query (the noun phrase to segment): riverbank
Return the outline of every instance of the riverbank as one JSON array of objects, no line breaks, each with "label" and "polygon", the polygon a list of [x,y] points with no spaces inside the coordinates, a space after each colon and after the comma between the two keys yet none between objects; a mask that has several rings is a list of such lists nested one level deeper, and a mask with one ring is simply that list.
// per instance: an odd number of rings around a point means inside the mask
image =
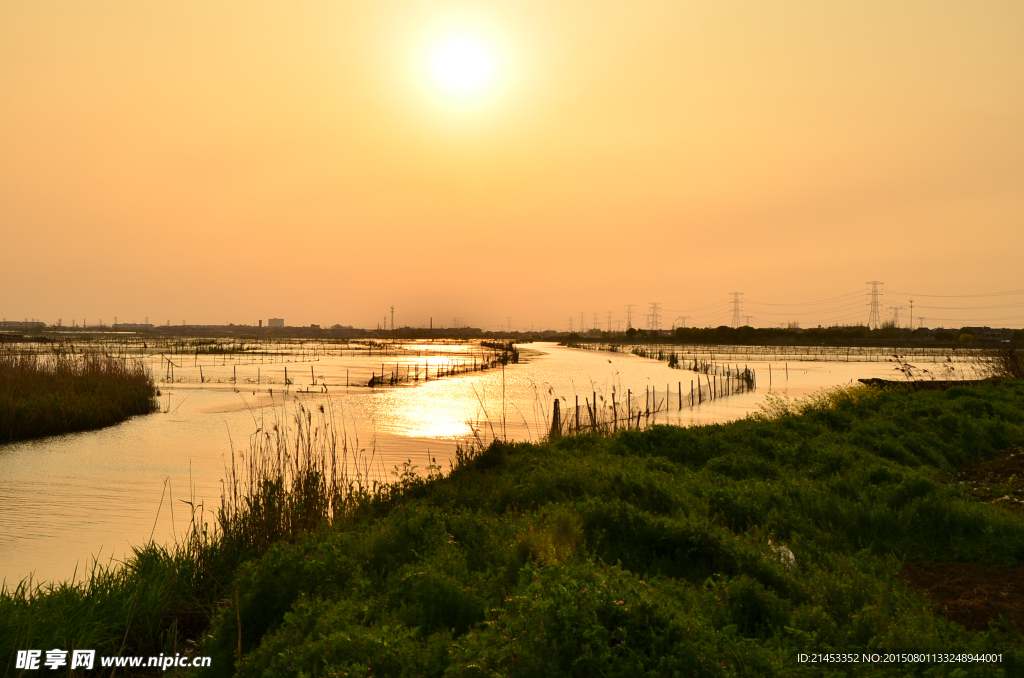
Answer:
[{"label": "riverbank", "polygon": [[119,423],[135,415],[151,413],[157,409],[155,384],[149,372],[139,361],[98,354],[56,349],[43,354],[18,352],[0,349],[0,443],[96,429]]},{"label": "riverbank", "polygon": [[[823,675],[837,668],[797,662],[798,653],[948,652],[1001,655],[1001,663],[921,664],[894,669],[860,664],[841,667],[851,675],[1018,675],[1024,667],[1020,590],[994,601],[984,622],[958,620],[913,585],[938,571],[1007,572],[1024,560],[1024,520],[999,501],[959,484],[961,470],[1024,445],[1024,382],[1005,382],[937,391],[838,390],[797,404],[774,397],[765,413],[730,424],[568,437],[542,444],[499,444],[460,458],[449,476],[402,474],[383,493],[328,480],[337,449],[318,433],[331,423],[315,411],[301,414],[284,440],[296,440],[292,469],[267,467],[245,486],[221,515],[227,538],[195,534],[173,554],[150,546],[124,568],[98,569],[86,584],[50,586],[0,595],[0,658],[20,648],[88,647],[108,656],[192,652],[214,658],[208,675],[398,675],[402,676],[483,675]],[[269,459],[282,439],[266,437],[249,459]]]}]

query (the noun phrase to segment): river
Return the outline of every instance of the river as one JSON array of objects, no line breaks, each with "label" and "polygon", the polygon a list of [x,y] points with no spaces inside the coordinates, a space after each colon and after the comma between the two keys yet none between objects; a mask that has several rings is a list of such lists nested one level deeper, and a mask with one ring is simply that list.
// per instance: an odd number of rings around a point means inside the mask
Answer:
[{"label": "river", "polygon": [[[380,478],[407,459],[422,469],[434,457],[445,468],[457,445],[480,439],[536,440],[548,432],[554,399],[560,397],[563,416],[573,416],[577,396],[582,408],[595,397],[604,409],[614,396],[621,409],[628,399],[635,409],[660,405],[649,421],[677,425],[699,425],[732,421],[760,408],[769,392],[797,399],[822,388],[855,382],[859,378],[900,376],[890,362],[794,359],[801,356],[744,356],[721,347],[714,359],[720,365],[756,369],[757,389],[690,406],[691,383],[706,378],[691,371],[668,368],[668,363],[619,352],[584,350],[545,343],[520,345],[520,363],[437,379],[438,371],[482,362],[488,352],[471,343],[407,343],[378,350],[325,350],[296,345],[272,355],[145,355],[159,383],[161,411],[104,429],[0,446],[0,576],[8,586],[32,575],[35,580],[64,580],[83,573],[95,557],[104,562],[123,559],[137,545],[152,539],[168,543],[186,530],[190,500],[214,509],[219,503],[225,468],[234,451],[245,450],[258,426],[291,417],[300,404],[314,410],[322,406],[346,431],[349,447],[371,461],[372,472]],[[382,372],[408,375],[410,383],[370,388],[366,381]],[[764,358],[753,362],[731,361],[751,357]],[[709,359],[715,347],[702,354]]]}]

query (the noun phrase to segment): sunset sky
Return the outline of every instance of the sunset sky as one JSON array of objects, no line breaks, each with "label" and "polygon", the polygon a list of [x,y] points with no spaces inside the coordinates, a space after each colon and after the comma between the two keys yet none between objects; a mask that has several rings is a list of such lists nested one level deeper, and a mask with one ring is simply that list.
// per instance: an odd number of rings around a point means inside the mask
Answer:
[{"label": "sunset sky", "polygon": [[1024,189],[1024,2],[602,2],[593,0],[244,2],[15,0],[0,3],[0,317],[57,322],[246,323],[282,316],[290,324],[376,326],[394,306],[399,325],[463,323],[488,329],[568,328],[568,317],[624,322],[624,304],[635,304],[634,325],[641,326],[649,302],[661,302],[664,326],[685,315],[690,325],[728,324],[730,291],[741,292],[752,325],[866,321],[865,280],[885,281],[886,306],[914,299],[927,324],[1024,326]]}]

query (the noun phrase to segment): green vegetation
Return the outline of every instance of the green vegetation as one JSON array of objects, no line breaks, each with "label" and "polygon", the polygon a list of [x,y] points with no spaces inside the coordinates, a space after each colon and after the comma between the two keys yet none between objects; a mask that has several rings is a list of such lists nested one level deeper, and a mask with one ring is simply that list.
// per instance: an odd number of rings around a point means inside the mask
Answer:
[{"label": "green vegetation", "polygon": [[72,349],[58,347],[45,354],[18,352],[11,348],[0,348],[0,443],[31,438],[100,428],[118,423],[134,415],[152,412],[157,408],[153,379],[141,362],[95,353],[74,353]]},{"label": "green vegetation", "polygon": [[[452,473],[421,478],[406,467],[387,488],[374,488],[360,470],[340,470],[347,447],[327,413],[300,410],[291,425],[262,427],[229,482],[217,536],[198,530],[172,553],[150,545],[124,567],[98,570],[84,583],[21,588],[0,594],[0,658],[24,647],[95,647],[99,654],[150,654],[196,650],[214,656],[212,674],[252,676],[667,676],[806,675],[1020,676],[1024,670],[1024,619],[1013,609],[979,630],[966,630],[897,574],[905,565],[950,562],[966,567],[1019,568],[1024,556],[1024,522],[1020,514],[975,498],[956,483],[958,469],[1024,444],[1024,382],[1007,381],[938,391],[833,391],[798,404],[772,398],[763,414],[730,424],[563,437],[545,444],[496,444],[459,457]],[[799,665],[796,653],[884,651],[1002,653],[1002,664]]]}]

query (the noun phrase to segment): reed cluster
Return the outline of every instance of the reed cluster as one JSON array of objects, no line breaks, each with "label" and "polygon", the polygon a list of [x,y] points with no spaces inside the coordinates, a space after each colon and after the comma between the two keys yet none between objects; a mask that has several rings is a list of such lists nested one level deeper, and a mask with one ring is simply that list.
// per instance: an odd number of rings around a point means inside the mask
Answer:
[{"label": "reed cluster", "polygon": [[132,416],[152,412],[157,408],[153,378],[141,361],[93,352],[76,352],[72,346],[58,345],[44,352],[17,351],[12,347],[0,347],[0,443],[57,434],[94,429],[116,424]]},{"label": "reed cluster", "polygon": [[990,362],[990,374],[995,377],[1011,379],[1024,379],[1024,347],[1016,344],[999,348],[995,350]]}]

